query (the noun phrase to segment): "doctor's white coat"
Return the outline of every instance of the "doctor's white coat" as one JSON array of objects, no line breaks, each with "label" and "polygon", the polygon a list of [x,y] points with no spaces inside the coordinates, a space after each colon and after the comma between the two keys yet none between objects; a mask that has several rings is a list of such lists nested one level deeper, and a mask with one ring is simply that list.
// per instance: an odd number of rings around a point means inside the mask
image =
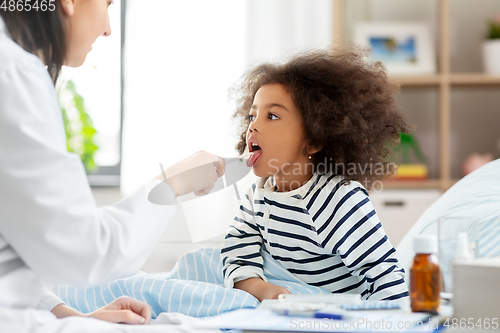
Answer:
[{"label": "doctor's white coat", "polygon": [[[131,195],[113,206],[98,208],[93,198],[82,163],[77,155],[67,152],[62,117],[53,85],[45,67],[39,58],[25,51],[10,39],[0,18],[0,311],[5,310],[42,308],[49,310],[58,303],[56,299],[43,295],[42,281],[87,286],[134,274],[146,260],[166,229],[175,211],[175,206],[154,205],[147,200],[147,189],[141,188]],[[160,181],[152,181],[148,187],[152,187]]]}]

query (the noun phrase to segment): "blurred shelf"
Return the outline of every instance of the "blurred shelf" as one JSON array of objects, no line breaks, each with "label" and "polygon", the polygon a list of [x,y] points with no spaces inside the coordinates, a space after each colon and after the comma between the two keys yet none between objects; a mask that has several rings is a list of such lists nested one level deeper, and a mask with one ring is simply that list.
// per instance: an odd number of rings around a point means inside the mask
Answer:
[{"label": "blurred shelf", "polygon": [[389,180],[383,181],[383,187],[389,189],[440,189],[444,192],[454,185],[454,184],[461,179],[451,179],[447,180],[433,179],[428,180],[413,180],[415,181],[406,180],[402,181],[398,180]]},{"label": "blurred shelf", "polygon": [[425,75],[417,76],[419,75],[411,76],[390,76],[390,79],[395,81],[399,83],[400,85],[405,86],[430,86],[439,85],[441,81],[441,75],[437,74],[435,75]]},{"label": "blurred shelf", "polygon": [[415,76],[390,76],[390,79],[395,81],[404,86],[436,86],[441,84],[460,85],[500,85],[500,76],[494,76],[481,73],[458,73],[446,75],[443,74]]},{"label": "blurred shelf", "polygon": [[387,180],[383,182],[384,188],[410,188],[423,189],[438,188],[438,189],[442,187],[442,182],[437,179],[433,179],[429,180],[416,180],[412,181],[408,180]]},{"label": "blurred shelf", "polygon": [[493,76],[482,73],[465,73],[461,74],[457,73],[458,74],[450,74],[449,80],[452,85],[500,85],[500,76]]},{"label": "blurred shelf", "polygon": [[461,179],[450,179],[449,181],[448,179],[448,184],[447,184],[448,186],[447,187],[449,188],[459,181]]},{"label": "blurred shelf", "polygon": [[[425,180],[406,181],[388,180],[383,182],[383,188],[432,189],[439,189],[444,192],[454,185],[459,179],[452,179],[452,169],[453,169],[451,152],[452,142],[452,122],[460,121],[459,115],[452,111],[452,97],[453,89],[470,86],[485,90],[492,88],[500,88],[500,75],[494,76],[478,72],[452,72],[450,45],[452,37],[450,32],[451,22],[456,25],[464,23],[454,20],[453,13],[450,7],[453,0],[437,0],[431,2],[435,3],[437,15],[436,19],[437,37],[439,44],[436,51],[438,72],[433,74],[419,75],[389,75],[388,79],[401,85],[403,89],[407,87],[413,87],[430,88],[438,97],[437,128],[428,134],[436,138],[438,142],[435,148],[438,152],[438,160],[436,178]],[[346,28],[345,19],[355,17],[346,15],[347,4],[354,3],[346,0],[334,0],[333,16],[334,28],[333,34],[335,43],[340,45],[347,35],[345,32]],[[471,9],[476,5],[474,1],[462,1],[463,3],[468,2]],[[360,9],[353,5],[354,10]],[[412,2],[419,2],[418,0]]]}]

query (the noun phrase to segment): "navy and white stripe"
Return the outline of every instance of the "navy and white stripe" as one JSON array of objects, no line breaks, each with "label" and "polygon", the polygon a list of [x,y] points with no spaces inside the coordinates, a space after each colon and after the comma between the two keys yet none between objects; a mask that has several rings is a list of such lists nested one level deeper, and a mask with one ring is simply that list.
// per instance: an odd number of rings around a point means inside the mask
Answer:
[{"label": "navy and white stripe", "polygon": [[345,183],[340,176],[315,174],[308,182],[298,189],[288,192],[275,192],[271,179],[261,179],[249,189],[241,203],[239,211],[228,231],[221,253],[225,283],[226,287],[233,287],[234,280],[252,276],[263,277],[262,266],[261,248],[301,280],[311,285],[321,287],[336,293],[348,292],[361,294],[364,299],[381,300],[391,300],[408,296],[407,286],[404,282],[404,270],[399,267],[395,250],[389,241],[372,206],[368,194],[361,184],[357,182]]}]

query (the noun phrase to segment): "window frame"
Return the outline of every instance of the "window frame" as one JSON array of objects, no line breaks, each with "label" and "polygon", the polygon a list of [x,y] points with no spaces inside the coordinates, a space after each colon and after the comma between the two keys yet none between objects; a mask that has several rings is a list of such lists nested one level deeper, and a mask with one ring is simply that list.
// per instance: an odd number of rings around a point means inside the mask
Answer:
[{"label": "window frame", "polygon": [[88,180],[91,187],[120,187],[121,183],[121,172],[122,150],[123,113],[124,97],[124,52],[123,54],[125,39],[125,29],[126,7],[126,0],[121,0],[120,17],[120,30],[121,34],[120,51],[120,120],[119,143],[119,160],[116,165],[108,166],[98,166],[96,170],[87,175]]}]

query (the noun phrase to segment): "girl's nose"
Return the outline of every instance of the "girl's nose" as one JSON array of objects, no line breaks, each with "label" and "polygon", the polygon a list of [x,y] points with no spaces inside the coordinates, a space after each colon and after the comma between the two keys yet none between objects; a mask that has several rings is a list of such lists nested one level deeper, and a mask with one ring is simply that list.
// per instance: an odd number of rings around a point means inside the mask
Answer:
[{"label": "girl's nose", "polygon": [[249,128],[249,132],[251,133],[255,131],[258,132],[257,125],[257,121],[256,121],[257,119],[254,120],[254,121],[250,123]]}]

